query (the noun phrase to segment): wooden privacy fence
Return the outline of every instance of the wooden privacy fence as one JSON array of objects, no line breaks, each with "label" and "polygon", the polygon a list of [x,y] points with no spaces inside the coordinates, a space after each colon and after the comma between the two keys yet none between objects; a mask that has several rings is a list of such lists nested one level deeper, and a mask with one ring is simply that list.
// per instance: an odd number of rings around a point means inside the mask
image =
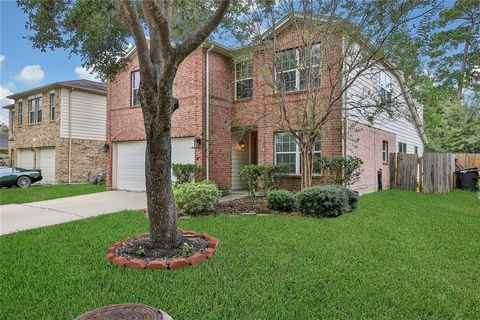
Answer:
[{"label": "wooden privacy fence", "polygon": [[417,189],[421,192],[434,193],[444,193],[452,191],[456,185],[455,176],[454,172],[457,170],[475,167],[480,167],[480,154],[463,154],[441,153],[424,153],[423,157],[419,157],[414,154],[390,153],[390,187],[393,188],[411,191],[416,191]]}]

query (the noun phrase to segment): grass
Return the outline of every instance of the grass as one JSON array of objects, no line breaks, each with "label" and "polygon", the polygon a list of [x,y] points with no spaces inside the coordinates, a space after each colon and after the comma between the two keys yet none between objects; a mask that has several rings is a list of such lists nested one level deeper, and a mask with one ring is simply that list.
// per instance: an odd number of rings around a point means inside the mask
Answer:
[{"label": "grass", "polygon": [[320,219],[295,216],[211,216],[180,221],[180,227],[209,233],[221,239],[219,249],[214,257],[201,265],[174,271],[148,270],[143,271],[121,268],[107,263],[105,249],[118,240],[147,231],[147,220],[138,211],[126,211],[50,227],[27,231],[0,237],[1,256],[0,261],[0,313],[3,319],[71,319],[89,310],[115,303],[143,303],[161,308],[177,319],[457,319],[478,319],[480,314],[480,202],[475,193],[460,191],[439,195],[392,191],[384,191],[361,197],[360,207],[353,213],[334,219]]},{"label": "grass", "polygon": [[69,185],[63,184],[58,184],[56,185],[35,185],[25,189],[17,188],[0,188],[0,205],[9,204],[18,204],[60,198],[106,191],[105,185],[83,184],[73,184]]}]

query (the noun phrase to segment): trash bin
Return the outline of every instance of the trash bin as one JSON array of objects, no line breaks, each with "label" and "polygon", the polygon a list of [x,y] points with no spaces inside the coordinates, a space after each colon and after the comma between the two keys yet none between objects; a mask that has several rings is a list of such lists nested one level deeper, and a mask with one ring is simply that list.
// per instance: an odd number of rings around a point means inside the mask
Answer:
[{"label": "trash bin", "polygon": [[474,191],[478,191],[478,187],[477,185],[479,177],[479,168],[467,168],[469,169],[460,170],[455,172],[457,179],[457,187],[461,189]]}]

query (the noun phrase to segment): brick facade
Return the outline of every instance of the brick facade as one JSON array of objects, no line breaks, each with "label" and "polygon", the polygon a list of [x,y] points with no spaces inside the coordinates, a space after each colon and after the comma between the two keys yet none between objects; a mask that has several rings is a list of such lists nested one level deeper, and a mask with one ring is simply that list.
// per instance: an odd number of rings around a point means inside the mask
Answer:
[{"label": "brick facade", "polygon": [[396,135],[392,133],[356,122],[350,121],[348,125],[349,131],[347,143],[347,154],[359,157],[364,162],[361,168],[362,172],[359,181],[352,187],[361,193],[365,193],[378,190],[378,171],[382,169],[382,183],[384,189],[388,189],[390,181],[390,169],[388,161],[383,161],[382,154],[383,140],[388,143],[389,152],[395,152]]},{"label": "brick facade", "polygon": [[[37,150],[44,148],[55,148],[55,183],[68,183],[68,177],[69,139],[60,137],[61,105],[61,88],[55,88],[57,89],[34,93],[15,100],[14,107],[9,111],[9,115],[12,120],[9,132],[9,147],[11,158],[11,165],[17,165],[18,154],[20,149],[29,149],[33,151],[33,162],[34,168],[38,168]],[[90,170],[94,174],[98,174],[105,171],[105,152],[103,152],[104,141],[72,139],[71,148],[71,155],[72,159],[70,163],[71,178],[70,182],[83,182],[87,181],[87,174]],[[37,96],[42,95],[42,121],[29,124],[28,102],[32,95]],[[54,120],[50,120],[50,93],[55,92],[55,115]],[[18,118],[19,102],[22,101],[22,108],[23,124],[19,126]]]}]

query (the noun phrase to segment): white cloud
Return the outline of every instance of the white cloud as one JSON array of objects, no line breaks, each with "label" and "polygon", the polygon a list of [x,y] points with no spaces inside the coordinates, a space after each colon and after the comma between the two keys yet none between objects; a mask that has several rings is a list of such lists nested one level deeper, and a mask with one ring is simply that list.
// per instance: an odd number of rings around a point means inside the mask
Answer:
[{"label": "white cloud", "polygon": [[[9,104],[13,103],[13,100],[9,99],[5,97],[14,93],[13,92],[9,90],[11,89],[6,88],[2,85],[0,85],[0,106],[8,105]],[[0,123],[8,123],[8,110],[7,110],[0,108]]]},{"label": "white cloud", "polygon": [[26,65],[21,71],[19,75],[15,77],[16,80],[21,82],[25,84],[33,84],[42,81],[44,78],[44,71],[43,71],[41,66],[39,65]]},{"label": "white cloud", "polygon": [[0,106],[8,105],[9,104],[13,103],[13,100],[9,99],[8,99],[5,97],[13,94],[13,93],[10,89],[6,88],[2,85],[0,85]]},{"label": "white cloud", "polygon": [[5,59],[5,56],[4,55],[0,55],[0,67]]},{"label": "white cloud", "polygon": [[74,71],[77,75],[79,79],[84,79],[94,81],[101,81],[97,73],[93,72],[90,70],[83,67],[76,67],[74,70]]}]

